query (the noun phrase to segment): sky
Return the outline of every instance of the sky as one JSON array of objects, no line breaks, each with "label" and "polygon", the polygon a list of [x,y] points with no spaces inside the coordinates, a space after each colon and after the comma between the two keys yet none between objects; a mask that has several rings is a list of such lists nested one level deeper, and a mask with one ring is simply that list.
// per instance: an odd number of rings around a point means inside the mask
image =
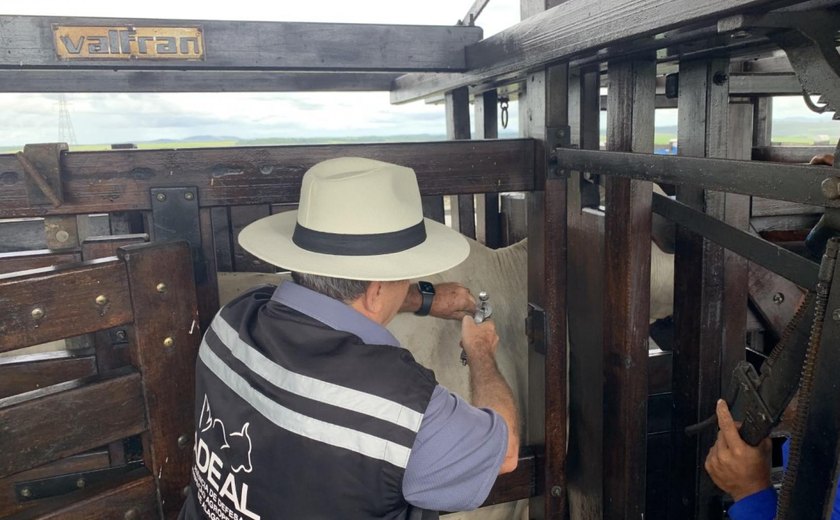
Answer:
[{"label": "sky", "polygon": [[[277,137],[297,138],[354,137],[417,134],[441,135],[446,133],[443,104],[431,105],[419,102],[391,106],[388,92],[334,93],[177,93],[65,94],[77,144],[95,144],[150,141],[161,139],[182,139],[194,136],[234,137],[247,139]],[[230,2],[179,2],[152,0],[131,3],[95,0],[80,2],[45,0],[1,0],[0,14],[219,20],[238,20],[453,25],[467,12],[474,0],[426,0],[422,2],[386,0],[315,0],[310,2],[250,0]],[[0,93],[0,120],[13,123],[0,125],[0,147],[58,140],[59,95]],[[519,18],[519,0],[491,0],[477,21],[487,37],[517,22]],[[775,102],[774,118],[808,115],[801,100],[795,98]],[[672,110],[658,114],[657,125],[676,125],[676,112]],[[514,127],[517,116],[515,102],[511,107],[511,120]]]}]

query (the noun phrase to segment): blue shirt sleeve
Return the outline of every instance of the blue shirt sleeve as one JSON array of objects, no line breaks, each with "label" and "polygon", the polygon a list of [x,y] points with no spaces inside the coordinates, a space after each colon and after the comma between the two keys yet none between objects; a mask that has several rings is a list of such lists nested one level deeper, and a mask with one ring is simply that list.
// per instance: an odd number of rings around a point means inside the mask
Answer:
[{"label": "blue shirt sleeve", "polygon": [[776,514],[777,497],[775,490],[771,487],[755,493],[743,498],[732,505],[728,512],[731,520],[771,520],[775,518]]},{"label": "blue shirt sleeve", "polygon": [[475,407],[438,384],[434,391],[422,421],[404,473],[403,492],[405,499],[412,505],[425,509],[441,511],[461,511],[475,509],[483,503],[496,479],[507,449],[508,434],[506,422],[492,410]]}]

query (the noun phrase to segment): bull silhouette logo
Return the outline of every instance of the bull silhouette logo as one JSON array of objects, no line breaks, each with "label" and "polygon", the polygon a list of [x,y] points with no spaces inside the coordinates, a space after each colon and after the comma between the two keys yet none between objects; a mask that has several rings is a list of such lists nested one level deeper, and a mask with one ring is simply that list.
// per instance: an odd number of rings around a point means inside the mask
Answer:
[{"label": "bull silhouette logo", "polygon": [[219,446],[232,471],[235,473],[244,472],[249,474],[252,470],[251,456],[252,444],[248,431],[250,423],[246,422],[238,432],[226,433],[226,427],[220,419],[213,417],[207,396],[205,394],[199,424],[201,436],[205,434],[216,442],[214,443]]}]

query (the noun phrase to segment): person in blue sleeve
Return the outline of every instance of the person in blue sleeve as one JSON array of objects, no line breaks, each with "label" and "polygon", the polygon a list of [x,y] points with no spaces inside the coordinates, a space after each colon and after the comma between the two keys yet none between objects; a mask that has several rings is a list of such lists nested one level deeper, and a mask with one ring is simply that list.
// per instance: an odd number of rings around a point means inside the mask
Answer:
[{"label": "person in blue sleeve", "polygon": [[[728,514],[732,520],[773,520],[776,516],[777,495],[770,481],[771,464],[771,442],[769,438],[765,439],[756,447],[750,446],[740,437],[737,426],[732,417],[725,401],[719,399],[716,410],[720,429],[716,442],[708,453],[705,463],[705,468],[716,485],[731,496],[735,502],[729,509]],[[840,492],[837,492],[830,520],[840,520]],[[789,440],[783,446],[783,464],[787,467]]]},{"label": "person in blue sleeve", "polygon": [[[291,271],[294,282],[251,289],[222,307],[203,338],[196,367],[194,459],[190,486],[180,519],[424,520],[438,517],[438,511],[474,510],[484,502],[497,476],[517,468],[519,444],[518,414],[511,390],[496,366],[495,354],[499,340],[493,322],[474,323],[475,298],[455,282],[434,286],[427,282],[409,282],[449,269],[466,259],[470,248],[463,236],[442,224],[424,218],[416,175],[410,168],[368,159],[349,157],[319,162],[303,175],[299,209],[266,217],[249,225],[238,235],[241,246],[256,257]],[[470,403],[438,384],[432,371],[419,364],[385,327],[401,311],[460,320],[460,337],[456,331],[447,347],[467,353],[471,393]]]}]

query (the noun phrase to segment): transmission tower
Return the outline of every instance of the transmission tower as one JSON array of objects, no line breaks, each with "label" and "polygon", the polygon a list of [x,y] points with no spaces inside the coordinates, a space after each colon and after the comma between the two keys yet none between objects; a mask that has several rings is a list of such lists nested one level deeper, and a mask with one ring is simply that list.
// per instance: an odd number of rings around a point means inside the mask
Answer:
[{"label": "transmission tower", "polygon": [[68,105],[65,94],[60,94],[59,97],[58,141],[73,145],[77,144],[74,130],[68,109]]}]

